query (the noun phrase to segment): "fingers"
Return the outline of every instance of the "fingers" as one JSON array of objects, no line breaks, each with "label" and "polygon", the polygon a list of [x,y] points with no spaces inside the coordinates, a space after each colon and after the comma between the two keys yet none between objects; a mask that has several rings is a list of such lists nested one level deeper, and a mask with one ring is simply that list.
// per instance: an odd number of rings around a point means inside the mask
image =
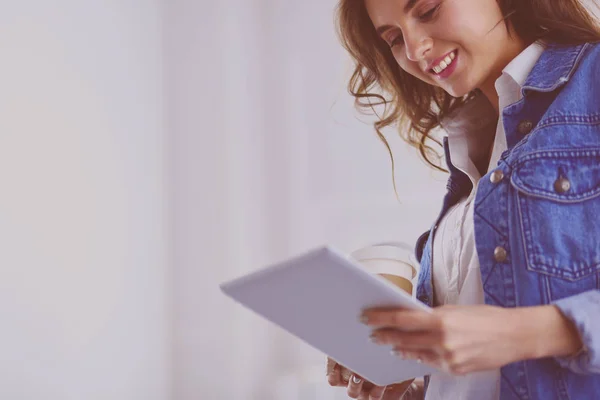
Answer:
[{"label": "fingers", "polygon": [[422,400],[424,396],[423,390],[423,386],[416,383],[412,383],[404,392],[401,398],[403,400]]},{"label": "fingers", "polygon": [[[414,380],[410,380],[405,382],[388,386],[387,386],[384,394],[386,399],[391,399],[396,400],[400,399],[405,400],[405,397],[404,397],[410,388]],[[408,398],[407,400],[413,398]]]},{"label": "fingers", "polygon": [[429,331],[436,330],[439,325],[439,319],[432,313],[419,311],[396,309],[372,309],[364,312],[361,318],[361,322],[372,327],[385,327],[401,329],[405,331]]},{"label": "fingers", "polygon": [[335,362],[331,365],[329,365],[329,358],[328,360],[328,374],[327,376],[329,385],[336,387],[346,387],[348,386],[353,374],[351,371],[346,368]]},{"label": "fingers", "polygon": [[327,358],[327,362],[326,366],[327,376],[332,372],[334,368],[337,364],[335,361],[328,357]]},{"label": "fingers", "polygon": [[354,374],[353,374],[348,382],[347,391],[349,397],[354,399],[358,399],[361,394],[364,380],[359,376]]},{"label": "fingers", "polygon": [[332,386],[345,386],[342,379],[341,374],[341,367],[336,363],[334,363],[333,367],[330,369],[328,369],[328,374],[327,376],[329,385]]},{"label": "fingers", "polygon": [[414,351],[406,351],[403,349],[394,349],[393,352],[403,359],[410,360],[414,360],[420,363],[423,363],[436,368],[447,373],[458,376],[461,376],[474,371],[467,368],[467,366],[446,357],[441,356],[438,352],[430,350]]},{"label": "fingers", "polygon": [[441,334],[434,332],[408,332],[395,329],[386,328],[375,330],[371,336],[371,341],[380,345],[392,345],[400,347],[404,350],[410,351],[417,350],[415,351],[430,349],[441,342]]},{"label": "fingers", "polygon": [[353,372],[348,369],[344,367],[340,366],[341,372],[341,378],[343,386],[347,386],[353,374]]},{"label": "fingers", "polygon": [[348,397],[360,400],[382,400],[385,391],[385,387],[378,387],[369,382],[365,381],[362,377],[354,374],[349,370],[328,358],[327,363],[327,376],[329,385],[336,387],[347,387]]},{"label": "fingers", "polygon": [[440,363],[441,359],[439,354],[435,352],[430,350],[414,351],[407,351],[403,348],[394,348],[393,352],[398,356],[403,359],[409,360],[413,360],[431,365],[437,365]]},{"label": "fingers", "polygon": [[375,386],[370,390],[369,397],[365,400],[380,400],[382,399],[386,389],[386,387],[379,386]]}]

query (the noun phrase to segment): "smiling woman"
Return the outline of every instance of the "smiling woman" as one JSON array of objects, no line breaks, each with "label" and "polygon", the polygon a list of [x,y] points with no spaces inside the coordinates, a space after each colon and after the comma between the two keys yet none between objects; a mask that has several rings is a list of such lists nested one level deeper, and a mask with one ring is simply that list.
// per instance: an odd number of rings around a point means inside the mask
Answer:
[{"label": "smiling woman", "polygon": [[[421,1],[408,1],[403,8],[397,7],[395,2],[379,0],[366,0],[365,4],[367,12],[379,35],[391,50],[392,57],[401,68],[421,81],[440,88],[454,97],[463,97],[474,88],[493,89],[493,82],[488,82],[491,71],[501,71],[502,67],[518,54],[522,45],[520,40],[509,40],[509,33],[503,24],[498,24],[502,19],[501,11],[494,2],[473,0]],[[498,43],[504,43],[511,46],[503,52],[499,52],[494,49]]]},{"label": "smiling woman", "polygon": [[[393,309],[365,310],[361,320],[373,329],[372,342],[392,347],[396,355],[430,364],[447,373],[425,377],[423,390],[413,398],[481,400],[527,399],[552,400],[595,397],[600,390],[600,251],[597,240],[600,235],[600,181],[598,173],[600,162],[600,84],[597,79],[600,68],[600,31],[596,19],[576,0],[339,0],[338,25],[341,42],[353,58],[356,66],[348,87],[361,111],[384,107],[374,129],[390,151],[381,129],[391,126],[435,168],[441,169],[432,141],[443,146],[446,165],[450,173],[442,209],[431,230],[419,238],[415,252],[421,266],[416,294],[419,300],[435,308],[432,314]],[[412,382],[401,382],[391,388],[376,387],[350,373],[348,381],[339,379],[335,365],[329,377],[330,385],[346,386],[352,398],[397,400]],[[438,143],[430,134],[438,126],[448,134]]]},{"label": "smiling woman", "polygon": [[[443,169],[437,161],[438,156],[430,141],[442,145],[428,134],[439,125],[441,120],[471,97],[475,89],[493,91],[493,75],[499,75],[503,67],[516,56],[524,43],[531,43],[542,38],[549,42],[571,44],[597,41],[600,34],[593,18],[578,0],[562,0],[558,2],[551,0],[421,0],[341,0],[338,9],[338,30],[343,45],[357,63],[348,87],[359,109],[369,112],[378,105],[386,105],[383,117],[375,123],[376,132],[387,145],[382,133],[383,128],[398,124],[400,135],[411,145],[415,146],[427,162],[435,168]],[[455,54],[456,71],[440,76],[429,71],[451,51]],[[455,79],[446,79],[455,74]]]}]

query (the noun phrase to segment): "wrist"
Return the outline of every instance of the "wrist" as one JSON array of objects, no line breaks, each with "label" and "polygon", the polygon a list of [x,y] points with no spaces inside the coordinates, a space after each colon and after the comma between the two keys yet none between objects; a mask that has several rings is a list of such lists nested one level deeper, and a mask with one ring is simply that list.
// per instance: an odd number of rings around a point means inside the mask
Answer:
[{"label": "wrist", "polygon": [[546,306],[528,307],[520,309],[521,312],[516,316],[519,322],[516,326],[519,333],[518,337],[521,357],[523,359],[535,359],[549,357],[566,357],[577,353],[583,347],[578,331],[571,321],[562,314],[558,307],[551,305]]}]

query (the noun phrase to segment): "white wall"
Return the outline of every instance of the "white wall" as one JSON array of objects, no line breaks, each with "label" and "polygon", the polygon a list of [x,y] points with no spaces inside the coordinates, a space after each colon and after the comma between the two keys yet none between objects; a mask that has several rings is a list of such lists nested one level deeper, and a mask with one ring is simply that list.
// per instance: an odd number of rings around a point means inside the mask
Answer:
[{"label": "white wall", "polygon": [[389,157],[364,117],[358,117],[344,88],[351,68],[335,36],[332,15],[335,1],[237,0],[224,1],[158,0],[52,1],[0,1],[0,306],[0,399],[95,400],[175,399],[296,400],[344,398],[343,392],[326,388],[322,355],[229,301],[218,290],[219,283],[322,243],[332,243],[347,251],[378,240],[402,240],[410,243],[433,222],[444,190],[444,177],[433,173],[390,130],[388,134],[397,160],[396,177],[402,204],[397,203],[392,191]]},{"label": "white wall", "polygon": [[169,278],[167,266],[162,79],[162,47],[161,2],[136,0],[77,1],[60,0],[52,1],[0,1],[0,399],[93,400],[169,399],[170,323],[167,311]]},{"label": "white wall", "polygon": [[332,243],[347,251],[377,240],[402,240],[410,243],[432,223],[443,191],[444,177],[431,173],[399,139],[389,132],[397,163],[397,181],[402,204],[397,203],[392,191],[388,155],[363,116],[358,118],[345,87],[350,65],[334,35],[332,15],[334,1],[232,0],[224,2],[183,0],[27,1],[0,1],[0,309],[0,398],[15,400],[252,399],[303,400],[343,398],[343,390],[335,392],[325,386],[323,356],[226,299],[216,287],[221,282],[322,243]]},{"label": "white wall", "polygon": [[224,2],[177,1],[169,3],[167,15],[167,97],[172,163],[173,218],[175,319],[174,381],[176,399],[297,400],[321,399],[332,390],[321,386],[317,397],[313,392],[296,399],[295,379],[312,374],[312,365],[321,371],[320,381],[325,387],[324,357],[229,300],[218,291],[219,283],[322,243],[333,243],[346,251],[377,240],[403,240],[410,243],[431,224],[440,206],[445,184],[443,177],[434,174],[390,132],[397,163],[397,183],[403,203],[398,205],[392,189],[389,155],[369,125],[359,121],[344,87],[349,74],[349,64],[333,32],[333,1],[233,0]]},{"label": "white wall", "polygon": [[399,140],[391,138],[398,164],[397,180],[403,204],[399,206],[392,192],[388,155],[368,124],[359,122],[344,86],[349,73],[348,62],[335,37],[332,22],[333,2],[294,2],[270,0],[233,0],[228,2],[109,0],[99,2],[58,0],[0,3],[0,338],[0,398],[25,399],[269,399],[287,391],[302,370],[322,367],[322,356],[229,301],[216,287],[221,282],[326,241],[347,250],[379,239],[411,241],[432,222],[443,187],[443,178],[434,175]]}]

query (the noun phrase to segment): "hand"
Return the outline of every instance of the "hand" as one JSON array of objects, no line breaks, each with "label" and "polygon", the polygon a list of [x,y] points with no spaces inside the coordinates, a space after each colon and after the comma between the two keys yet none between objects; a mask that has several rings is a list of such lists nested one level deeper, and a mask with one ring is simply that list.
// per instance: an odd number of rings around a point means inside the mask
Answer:
[{"label": "hand", "polygon": [[404,394],[411,385],[412,380],[398,384],[392,385],[385,387],[377,386],[363,379],[329,358],[327,360],[327,374],[329,385],[336,387],[347,387],[348,395],[350,398],[362,400],[402,400]]},{"label": "hand", "polygon": [[375,309],[365,311],[360,320],[374,328],[371,338],[375,343],[393,346],[394,352],[403,358],[419,360],[427,364],[455,375],[462,375],[473,372],[496,369],[513,362],[529,359],[553,356],[563,356],[575,353],[581,346],[581,342],[571,323],[553,306],[545,306],[509,309],[489,306],[445,306],[433,309],[432,313],[396,309]]}]

